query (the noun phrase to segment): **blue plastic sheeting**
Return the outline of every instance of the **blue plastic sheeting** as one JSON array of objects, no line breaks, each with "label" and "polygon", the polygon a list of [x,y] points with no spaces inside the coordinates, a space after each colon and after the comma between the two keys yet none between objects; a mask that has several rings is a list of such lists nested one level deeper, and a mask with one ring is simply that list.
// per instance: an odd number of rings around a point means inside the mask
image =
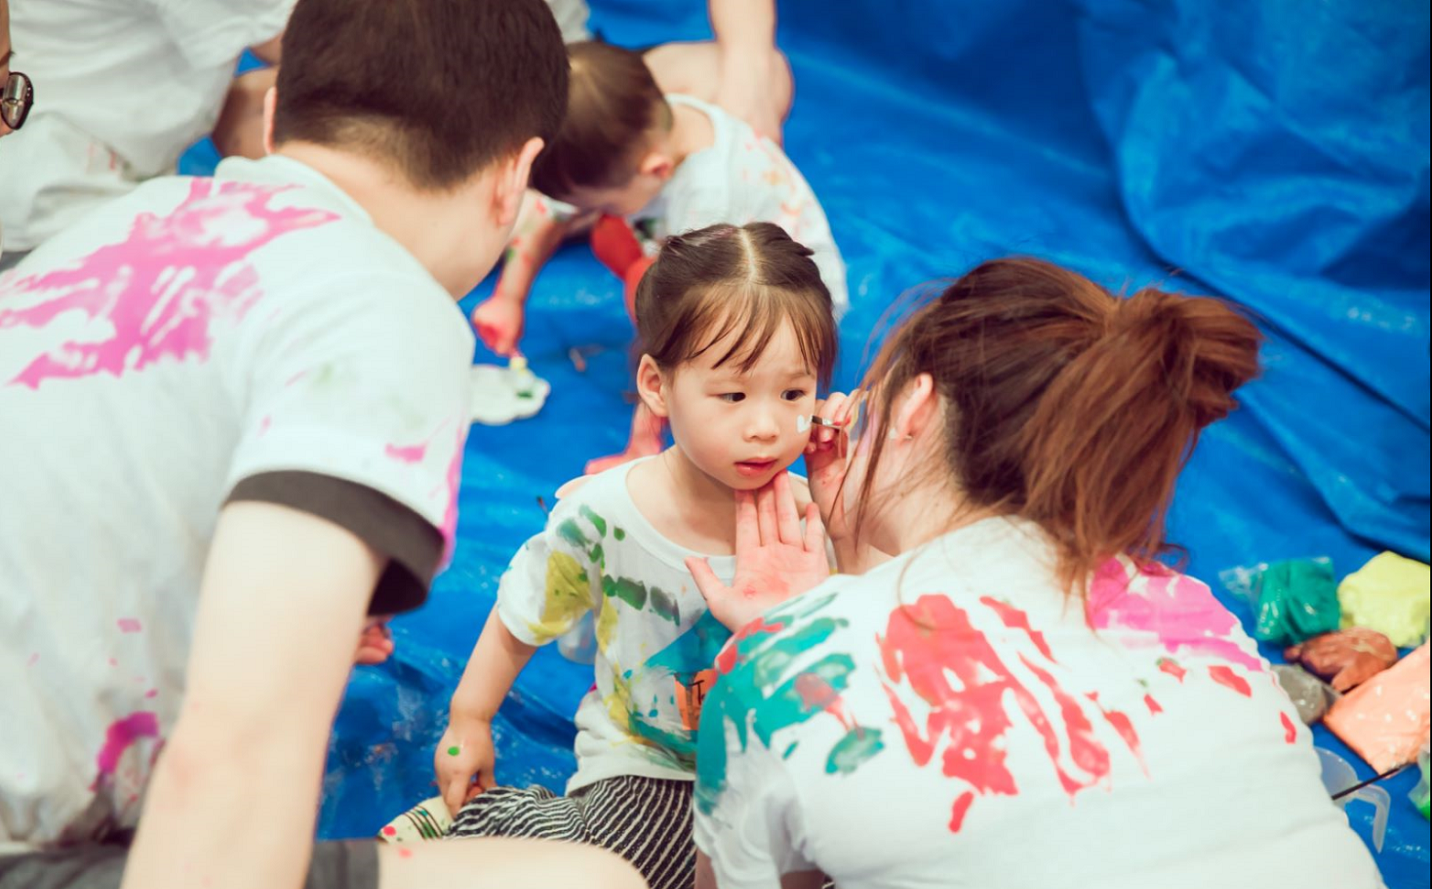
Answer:
[{"label": "blue plastic sheeting", "polygon": [[[780,42],[794,65],[797,101],[785,133],[787,150],[821,197],[847,261],[853,309],[845,320],[838,386],[853,385],[874,323],[902,290],[931,278],[958,274],[984,259],[1014,253],[1039,255],[1073,267],[1114,288],[1161,281],[1178,290],[1226,295],[1255,312],[1269,335],[1265,376],[1244,391],[1244,410],[1208,430],[1182,479],[1171,517],[1171,536],[1188,548],[1190,572],[1211,582],[1228,566],[1302,556],[1330,555],[1341,577],[1386,547],[1426,561],[1429,544],[1429,12],[1426,4],[1391,0],[1243,3],[1128,0],[965,0],[780,0]],[[506,559],[544,522],[539,502],[592,458],[625,443],[628,328],[617,283],[578,245],[561,252],[536,283],[525,344],[535,371],[552,382],[554,393],[538,418],[506,428],[475,427],[466,448],[457,554],[424,610],[395,621],[396,657],[386,666],[357,669],[332,740],[321,822],[324,837],[368,836],[401,810],[434,793],[432,757],[451,693],[488,611]],[[549,649],[540,652],[519,680],[496,725],[499,780],[560,789],[573,766],[571,716],[592,675]],[[634,46],[707,36],[704,2],[598,1],[592,24],[613,42]],[[1428,885],[1429,830],[1405,797],[1416,779],[1408,773],[1386,782],[1394,807],[1380,864],[1391,887]],[[1345,756],[1368,778],[1368,767],[1319,727],[1316,742]],[[1348,813],[1359,834],[1370,835],[1371,812],[1359,802]],[[588,350],[584,373],[568,357],[573,348]],[[1228,603],[1247,623],[1247,606]]]}]

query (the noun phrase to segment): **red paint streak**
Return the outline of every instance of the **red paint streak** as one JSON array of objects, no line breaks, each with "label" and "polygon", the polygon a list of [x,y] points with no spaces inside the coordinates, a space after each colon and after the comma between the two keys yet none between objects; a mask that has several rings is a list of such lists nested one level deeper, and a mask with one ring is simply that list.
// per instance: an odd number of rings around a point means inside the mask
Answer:
[{"label": "red paint streak", "polygon": [[1057,663],[1048,646],[1043,632],[1031,630],[1027,613],[1001,601],[987,596],[981,597],[979,601],[998,615],[1006,627],[1024,631],[1043,656],[1049,661]]},{"label": "red paint streak", "polygon": [[159,738],[159,727],[156,714],[149,711],[139,711],[112,723],[107,730],[105,743],[96,757],[97,776],[90,787],[91,791],[97,790],[102,783],[112,779],[122,756],[134,743],[143,738]]},{"label": "red paint streak", "polygon": [[1181,683],[1186,675],[1187,671],[1171,658],[1160,658],[1158,662],[1158,667],[1161,671],[1173,676]]},{"label": "red paint streak", "polygon": [[0,311],[0,329],[22,325],[43,330],[58,316],[79,312],[87,321],[76,339],[63,339],[62,326],[55,326],[56,339],[9,382],[36,388],[45,380],[136,372],[162,359],[207,359],[212,342],[211,321],[239,322],[261,296],[256,272],[246,259],[252,252],[288,232],[318,226],[339,218],[333,213],[297,208],[274,210],[267,205],[282,189],[196,178],[187,197],[167,215],[144,213],[135,218],[125,240],[101,247],[70,265],[39,275],[9,278],[0,305],[19,294],[44,297],[42,302],[22,308]]},{"label": "red paint streak", "polygon": [[285,388],[292,386],[307,376],[309,370],[302,370],[291,376],[284,384]]},{"label": "red paint streak", "polygon": [[385,446],[385,456],[406,464],[416,464],[423,460],[427,451],[427,443],[423,443],[404,447],[391,444]]},{"label": "red paint streak", "polygon": [[771,624],[766,623],[764,617],[759,617],[735,634],[728,641],[716,658],[715,666],[719,673],[724,674],[728,673],[735,667],[740,643],[758,633],[775,633],[785,628],[786,624],[778,622]]},{"label": "red paint streak", "polygon": [[118,668],[118,660],[112,657],[108,661],[110,668]]},{"label": "red paint streak", "polygon": [[1144,698],[1144,701],[1152,716],[1163,712],[1162,708],[1152,695],[1146,694]]},{"label": "red paint streak", "polygon": [[118,618],[117,623],[118,627],[121,632],[126,634],[142,632],[142,624],[138,619],[130,618]]},{"label": "red paint streak", "polygon": [[1246,697],[1251,697],[1251,688],[1248,682],[1242,677],[1233,672],[1231,668],[1225,665],[1215,665],[1208,668],[1209,675],[1214,681],[1229,688]]},{"label": "red paint streak", "polygon": [[801,700],[804,708],[809,711],[821,710],[835,717],[848,732],[854,727],[853,721],[848,717],[840,694],[827,680],[818,675],[810,673],[801,673],[795,678],[794,689]]},{"label": "red paint streak", "polygon": [[[922,767],[932,760],[947,733],[949,738],[941,759],[943,774],[965,781],[976,794],[1016,795],[1018,791],[1014,777],[1006,766],[1005,734],[1012,724],[1004,704],[1005,695],[1012,697],[1027,722],[1038,734],[1065,790],[1071,795],[1106,779],[1109,771],[1109,753],[1093,735],[1092,726],[1076,699],[1063,690],[1052,675],[1019,654],[1021,663],[1050,691],[1058,705],[1062,724],[1056,727],[1033,694],[1007,667],[983,633],[972,625],[967,613],[943,596],[927,595],[891,614],[885,636],[878,637],[886,679],[884,687],[914,763]],[[929,705],[930,711],[922,728],[901,699],[898,683],[903,682]],[[1060,759],[1066,743],[1069,757],[1085,777],[1072,776]]]},{"label": "red paint streak", "polygon": [[972,792],[966,791],[957,797],[952,807],[952,814],[948,829],[953,833],[958,832],[962,824],[963,820],[975,797]]},{"label": "red paint streak", "polygon": [[1290,745],[1295,743],[1297,738],[1297,730],[1296,726],[1286,713],[1280,713],[1280,717],[1284,730],[1284,734],[1285,742]]}]

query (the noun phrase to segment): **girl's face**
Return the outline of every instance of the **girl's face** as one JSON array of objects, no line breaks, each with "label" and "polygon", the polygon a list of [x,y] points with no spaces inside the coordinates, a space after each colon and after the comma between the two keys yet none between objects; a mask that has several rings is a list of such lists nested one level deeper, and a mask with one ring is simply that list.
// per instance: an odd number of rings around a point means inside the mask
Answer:
[{"label": "girl's face", "polygon": [[788,322],[780,328],[749,371],[741,372],[738,361],[730,360],[718,368],[715,363],[731,346],[724,339],[672,372],[660,372],[660,408],[653,408],[668,419],[674,440],[692,464],[713,479],[733,489],[756,490],[800,457],[809,438],[809,418],[815,406],[817,382],[815,370],[804,363],[793,329]]}]

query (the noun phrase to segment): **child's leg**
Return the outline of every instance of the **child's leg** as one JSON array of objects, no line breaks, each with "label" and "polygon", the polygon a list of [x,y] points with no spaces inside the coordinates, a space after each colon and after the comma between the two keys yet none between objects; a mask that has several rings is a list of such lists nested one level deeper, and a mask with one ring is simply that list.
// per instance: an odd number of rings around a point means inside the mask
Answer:
[{"label": "child's leg", "polygon": [[[642,56],[663,93],[679,93],[711,103],[715,103],[720,81],[720,63],[718,47],[713,41],[663,44],[648,51]],[[788,116],[793,99],[793,80],[788,60],[776,49],[776,62],[771,69],[777,73],[769,87],[781,112],[782,122]]]},{"label": "child's leg", "polygon": [[628,445],[622,453],[592,460],[585,466],[585,472],[589,475],[598,473],[631,460],[661,453],[664,446],[664,424],[662,420],[651,413],[644,404],[638,403],[634,410]]}]

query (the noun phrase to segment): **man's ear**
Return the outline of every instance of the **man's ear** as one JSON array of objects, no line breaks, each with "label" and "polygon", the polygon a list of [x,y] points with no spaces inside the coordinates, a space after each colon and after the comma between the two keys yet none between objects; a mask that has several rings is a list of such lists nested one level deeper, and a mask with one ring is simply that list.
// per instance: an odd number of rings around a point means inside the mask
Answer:
[{"label": "man's ear", "polygon": [[638,174],[652,176],[663,182],[669,180],[675,169],[674,159],[667,153],[659,151],[651,151],[643,156],[638,167]]},{"label": "man's ear", "polygon": [[274,152],[273,130],[276,107],[277,87],[270,87],[265,93],[263,105],[263,145],[266,155]]},{"label": "man's ear", "polygon": [[643,355],[636,372],[637,392],[642,401],[655,416],[664,419],[670,414],[667,399],[665,376],[650,355]]},{"label": "man's ear", "polygon": [[499,225],[508,226],[515,224],[529,180],[532,164],[545,145],[541,138],[533,137],[526,142],[518,153],[503,165],[494,190],[494,207]]}]

